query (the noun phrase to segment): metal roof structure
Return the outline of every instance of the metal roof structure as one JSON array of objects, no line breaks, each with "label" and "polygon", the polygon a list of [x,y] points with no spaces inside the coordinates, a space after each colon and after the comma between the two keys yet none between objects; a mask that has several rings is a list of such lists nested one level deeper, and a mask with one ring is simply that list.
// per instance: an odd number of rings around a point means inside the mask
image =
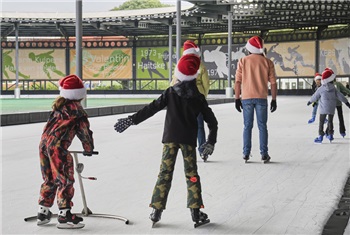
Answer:
[{"label": "metal roof structure", "polygon": [[[194,34],[223,33],[228,32],[228,12],[232,12],[232,32],[257,31],[261,33],[273,30],[288,29],[293,29],[297,30],[305,28],[312,27],[322,30],[334,25],[345,25],[348,29],[350,25],[350,0],[204,0],[188,0],[193,6],[181,7],[181,30],[183,35]],[[176,33],[176,7],[161,8],[123,11],[114,11],[94,13],[83,13],[83,36],[127,36],[169,35],[169,25]],[[18,25],[19,37],[63,37],[67,38],[75,36],[75,13],[18,13],[0,12],[0,26],[2,38],[15,36],[15,29]]]}]

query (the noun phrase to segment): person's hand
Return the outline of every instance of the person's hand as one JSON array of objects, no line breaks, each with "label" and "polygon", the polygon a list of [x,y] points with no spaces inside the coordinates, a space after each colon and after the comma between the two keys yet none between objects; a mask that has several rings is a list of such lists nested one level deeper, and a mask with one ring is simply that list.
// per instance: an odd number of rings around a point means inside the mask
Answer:
[{"label": "person's hand", "polygon": [[134,124],[131,117],[126,117],[128,118],[124,118],[118,119],[117,123],[114,125],[114,129],[118,132],[121,133],[126,130],[129,126]]},{"label": "person's hand", "polygon": [[207,142],[206,142],[201,146],[202,150],[203,148],[202,155],[206,155],[207,156],[212,154],[214,150],[214,144],[211,144]]},{"label": "person's hand", "polygon": [[315,107],[317,104],[317,102],[313,102],[312,105],[312,107]]},{"label": "person's hand", "polygon": [[309,100],[307,103],[307,105],[308,107],[311,103]]},{"label": "person's hand", "polygon": [[272,100],[270,106],[271,106],[270,109],[271,113],[272,112],[276,111],[277,107],[277,103],[276,100]]},{"label": "person's hand", "polygon": [[241,108],[243,108],[242,105],[241,99],[239,98],[240,99],[235,99],[235,106],[237,110],[237,111],[241,112]]},{"label": "person's hand", "polygon": [[350,107],[350,103],[348,102],[346,102],[345,104],[349,109]]}]

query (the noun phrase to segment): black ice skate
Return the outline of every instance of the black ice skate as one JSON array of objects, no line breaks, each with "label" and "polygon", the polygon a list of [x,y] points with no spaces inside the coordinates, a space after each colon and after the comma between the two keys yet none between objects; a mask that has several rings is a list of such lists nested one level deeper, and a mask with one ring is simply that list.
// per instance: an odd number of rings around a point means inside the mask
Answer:
[{"label": "black ice skate", "polygon": [[271,157],[267,154],[265,155],[263,155],[262,158],[263,163],[267,163],[270,162]]},{"label": "black ice skate", "polygon": [[58,216],[58,221],[57,228],[62,229],[79,229],[84,227],[86,225],[79,222],[84,221],[82,220],[84,219],[74,214],[71,214],[70,210],[68,210],[65,215],[64,215],[60,213]]},{"label": "black ice skate", "polygon": [[201,157],[204,162],[207,162],[208,156],[209,155],[204,154],[200,154]]},{"label": "black ice skate", "polygon": [[151,213],[149,218],[152,220],[153,224],[152,225],[152,229],[155,225],[155,224],[161,220],[161,215],[163,210],[161,209],[153,209],[152,213]]},{"label": "black ice skate", "polygon": [[244,159],[246,164],[250,158],[250,155],[244,155],[243,157],[243,161]]},{"label": "black ice skate", "polygon": [[209,223],[211,221],[208,219],[208,215],[203,212],[201,212],[199,208],[193,209],[191,207],[191,214],[193,222],[195,222],[194,227],[195,228],[196,228],[202,225]]},{"label": "black ice skate", "polygon": [[49,208],[42,206],[41,205],[37,216],[37,224],[38,226],[46,224],[50,222],[51,220],[52,214],[50,210],[49,209]]}]

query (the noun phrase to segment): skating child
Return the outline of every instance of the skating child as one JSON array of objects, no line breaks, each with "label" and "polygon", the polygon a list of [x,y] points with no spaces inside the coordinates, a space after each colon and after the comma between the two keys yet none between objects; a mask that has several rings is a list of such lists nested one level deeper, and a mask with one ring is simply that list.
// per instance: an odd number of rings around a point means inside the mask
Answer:
[{"label": "skating child", "polygon": [[[312,87],[313,92],[314,94],[321,85],[321,83],[322,75],[318,73],[316,73],[314,79],[314,84],[313,82]],[[310,124],[314,122],[315,121],[317,112],[318,104],[319,103],[315,102],[311,105],[313,106],[312,115],[311,119],[308,120],[308,124]]]},{"label": "skating child", "polygon": [[[338,100],[337,101],[336,108],[338,116],[339,124],[339,129],[340,135],[344,138],[346,135],[346,131],[344,119],[342,106],[342,102]],[[336,81],[336,78],[334,81],[334,84],[337,90],[341,92],[344,96],[346,95],[350,95],[350,90],[345,87],[341,82]],[[326,132],[327,134],[327,130],[326,128]]]},{"label": "skating child", "polygon": [[[316,143],[322,143],[324,134],[331,142],[334,138],[333,137],[334,132],[333,123],[333,119],[335,111],[337,100],[344,102],[350,109],[350,105],[349,103],[342,93],[337,90],[334,85],[334,80],[336,76],[332,70],[327,67],[322,74],[322,79],[321,81],[322,85],[315,93],[308,102],[307,105],[309,105],[314,102],[318,102],[319,108],[320,119],[319,120],[319,130],[318,132],[319,136],[313,141]],[[328,114],[327,132],[325,133],[323,129],[325,119]]]},{"label": "skating child", "polygon": [[184,160],[184,166],[188,192],[187,195],[187,206],[191,211],[192,219],[197,225],[209,222],[208,217],[205,213],[201,212],[199,208],[204,208],[202,198],[200,178],[197,171],[196,153],[197,123],[197,118],[199,113],[203,114],[204,121],[208,124],[209,132],[208,138],[206,142],[203,146],[203,154],[212,155],[216,141],[218,125],[215,115],[209,107],[205,97],[198,90],[195,79],[198,75],[198,70],[200,66],[200,58],[192,54],[188,54],[181,57],[175,69],[175,75],[180,82],[166,89],[160,97],[136,113],[126,118],[119,119],[115,126],[115,130],[121,133],[131,125],[136,125],[142,122],[164,108],[167,107],[163,136],[162,140],[163,144],[163,152],[159,175],[153,193],[150,205],[153,209],[150,218],[154,223],[158,222],[161,218],[162,211],[166,208],[166,204],[172,180],[176,158],[179,149],[181,149]]},{"label": "skating child", "polygon": [[50,222],[52,214],[50,208],[53,204],[57,193],[57,202],[59,210],[57,228],[81,228],[85,226],[80,222],[84,219],[71,213],[71,209],[73,205],[72,199],[74,194],[74,190],[73,186],[74,180],[74,167],[73,159],[68,150],[74,137],[77,135],[81,142],[84,150],[88,155],[92,152],[94,147],[92,133],[89,126],[88,116],[81,105],[80,101],[86,96],[86,90],[80,78],[75,75],[70,75],[59,80],[60,91],[60,95],[53,104],[53,108],[43,132],[39,148],[40,156],[41,173],[44,181],[40,188],[39,209],[37,219],[37,224],[42,225]]},{"label": "skating child", "polygon": [[[207,98],[209,92],[210,84],[209,78],[208,74],[207,69],[202,61],[201,62],[198,75],[196,79],[196,84],[199,91],[202,94]],[[203,115],[202,116],[201,112],[197,118],[198,128],[197,138],[198,142],[198,151],[200,156],[203,160],[205,162],[207,161],[208,157],[207,155],[203,155],[202,150],[203,152],[202,146],[205,142],[206,141],[204,124]],[[183,47],[183,55],[189,54],[193,54],[201,58],[201,52],[199,48],[195,43],[195,42],[191,40],[188,40],[184,42]],[[174,75],[171,85],[177,84],[178,80],[178,79]]]}]

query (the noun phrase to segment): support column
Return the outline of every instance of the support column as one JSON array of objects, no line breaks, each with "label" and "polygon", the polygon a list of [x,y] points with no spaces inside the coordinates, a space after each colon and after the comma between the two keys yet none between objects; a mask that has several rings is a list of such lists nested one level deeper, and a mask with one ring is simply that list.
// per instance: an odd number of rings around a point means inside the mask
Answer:
[{"label": "support column", "polygon": [[169,44],[168,48],[169,52],[169,60],[168,64],[169,72],[169,83],[171,83],[172,79],[172,54],[173,56],[172,49],[173,45],[172,44],[172,20],[169,20]]},{"label": "support column", "polygon": [[16,77],[16,81],[14,93],[15,98],[18,99],[20,98],[19,78],[19,44],[18,40],[19,34],[19,27],[18,23],[15,23],[15,55],[15,59]]},{"label": "support column", "polygon": [[228,13],[228,85],[225,90],[226,98],[232,98],[233,96],[233,91],[231,79],[231,74],[232,56],[232,13],[230,10]]},{"label": "support column", "polygon": [[181,44],[181,0],[177,0],[176,5],[177,10],[176,15],[176,61],[178,61],[179,60],[181,55],[180,56]]},{"label": "support column", "polygon": [[[76,75],[79,77],[83,80],[82,67],[82,0],[76,0],[76,30],[75,28],[76,34]],[[81,102],[81,103],[84,108],[87,107],[87,98],[84,98]]]}]

